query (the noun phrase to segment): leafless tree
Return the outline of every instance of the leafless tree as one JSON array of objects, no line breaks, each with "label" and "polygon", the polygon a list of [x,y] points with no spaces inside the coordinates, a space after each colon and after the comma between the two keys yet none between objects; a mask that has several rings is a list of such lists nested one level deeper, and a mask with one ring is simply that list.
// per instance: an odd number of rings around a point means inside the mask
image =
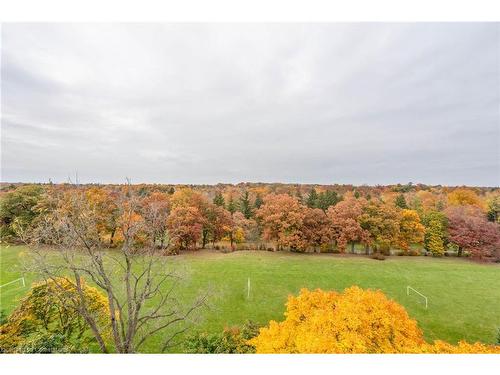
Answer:
[{"label": "leafless tree", "polygon": [[[141,204],[141,197],[128,185],[119,192],[117,201],[119,241],[115,249],[107,248],[101,238],[98,214],[86,197],[84,188],[78,186],[59,192],[57,197],[52,197],[53,202],[47,205],[36,226],[24,236],[31,246],[36,256],[33,267],[46,279],[57,281],[58,276],[71,276],[79,297],[77,309],[88,325],[102,352],[134,353],[138,351],[154,335],[161,335],[161,350],[165,351],[173,344],[175,339],[192,325],[196,311],[207,305],[208,292],[202,293],[187,305],[178,296],[183,284],[181,275],[171,258],[160,255],[156,242],[158,228],[151,227],[156,221],[159,226],[164,222],[143,219],[157,216],[155,212],[144,212],[155,207]],[[89,279],[106,295],[109,309],[109,321],[106,327],[101,325],[89,311],[82,285],[82,278]],[[48,250],[46,244],[51,245]]]}]

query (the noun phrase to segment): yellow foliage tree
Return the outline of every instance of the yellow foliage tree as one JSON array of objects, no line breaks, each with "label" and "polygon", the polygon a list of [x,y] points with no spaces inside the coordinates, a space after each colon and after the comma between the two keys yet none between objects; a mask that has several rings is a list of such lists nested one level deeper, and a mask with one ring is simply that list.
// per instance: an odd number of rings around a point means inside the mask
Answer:
[{"label": "yellow foliage tree", "polygon": [[421,223],[418,213],[414,210],[407,209],[403,209],[401,215],[399,236],[398,241],[400,248],[407,252],[409,249],[411,244],[422,244],[424,240],[425,231],[425,227]]},{"label": "yellow foliage tree", "polygon": [[[15,352],[34,334],[47,333],[56,333],[62,335],[68,342],[74,339],[82,339],[89,328],[83,317],[79,314],[78,310],[81,305],[81,299],[78,293],[74,282],[67,278],[59,277],[34,284],[26,297],[22,299],[20,304],[12,313],[5,324],[0,327],[0,352],[10,353]],[[96,323],[105,327],[109,316],[109,310],[106,297],[93,287],[86,285],[85,281],[81,279],[85,296],[86,308],[95,318]]]},{"label": "yellow foliage tree", "polygon": [[341,293],[302,289],[298,297],[290,296],[287,303],[286,319],[282,322],[271,321],[268,327],[261,328],[259,335],[248,342],[256,348],[256,353],[430,353],[493,352],[500,353],[500,346],[487,346],[479,343],[469,344],[462,342],[457,346],[438,341],[433,344],[426,343],[416,321],[409,317],[404,307],[389,299],[380,291],[364,290],[354,285]]},{"label": "yellow foliage tree", "polygon": [[452,206],[466,205],[470,205],[479,207],[484,209],[484,204],[481,200],[479,196],[472,190],[465,188],[460,188],[453,191],[448,194],[448,204]]}]

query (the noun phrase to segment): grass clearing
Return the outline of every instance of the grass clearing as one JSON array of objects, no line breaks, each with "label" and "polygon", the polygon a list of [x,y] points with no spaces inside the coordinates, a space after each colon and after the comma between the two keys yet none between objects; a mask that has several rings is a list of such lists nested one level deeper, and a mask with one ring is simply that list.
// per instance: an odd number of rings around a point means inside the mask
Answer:
[{"label": "grass clearing", "polygon": [[[298,254],[285,252],[241,251],[226,254],[210,251],[200,251],[170,258],[175,265],[187,269],[189,275],[183,286],[182,297],[187,301],[195,297],[199,290],[209,287],[216,292],[211,301],[212,308],[203,312],[201,321],[196,330],[213,332],[220,331],[224,326],[241,324],[249,319],[265,325],[271,319],[282,320],[288,294],[297,294],[301,288],[318,288],[341,291],[352,285],[381,290],[405,307],[412,318],[417,320],[427,340],[441,339],[454,343],[461,339],[495,344],[500,323],[500,265],[477,264],[463,259],[419,257],[390,257],[383,262],[360,256],[343,256],[327,254]],[[0,289],[0,309],[10,313],[35,279],[35,275],[22,273],[22,265],[30,256],[29,249],[21,245],[1,248],[0,286],[23,275],[26,279],[26,288],[16,285]],[[415,295],[406,296],[407,284],[429,297],[429,308],[425,309],[422,299]],[[161,337],[155,337],[143,349],[149,352],[158,352]],[[250,298],[247,298],[247,278],[251,280]]]}]

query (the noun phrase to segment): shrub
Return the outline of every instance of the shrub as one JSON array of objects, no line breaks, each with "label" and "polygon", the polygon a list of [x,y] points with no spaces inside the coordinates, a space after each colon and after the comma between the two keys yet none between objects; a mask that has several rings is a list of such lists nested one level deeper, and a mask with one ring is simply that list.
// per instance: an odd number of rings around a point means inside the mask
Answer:
[{"label": "shrub", "polygon": [[88,353],[88,346],[80,340],[76,340],[72,343],[69,343],[67,339],[64,335],[57,333],[50,333],[42,332],[31,336],[20,345],[17,347],[16,351],[20,353],[32,354],[53,353]]},{"label": "shrub", "polygon": [[183,346],[186,353],[208,353],[215,354],[226,353],[231,354],[254,353],[255,349],[247,343],[248,340],[254,337],[258,334],[258,326],[249,320],[241,329],[238,327],[232,327],[226,328],[220,333],[213,334],[199,333],[191,336],[186,339]]},{"label": "shrub", "polygon": [[371,258],[377,260],[385,260],[386,258],[384,254],[378,252],[371,254]]},{"label": "shrub", "polygon": [[0,326],[6,323],[8,319],[8,317],[4,310],[0,310]]}]

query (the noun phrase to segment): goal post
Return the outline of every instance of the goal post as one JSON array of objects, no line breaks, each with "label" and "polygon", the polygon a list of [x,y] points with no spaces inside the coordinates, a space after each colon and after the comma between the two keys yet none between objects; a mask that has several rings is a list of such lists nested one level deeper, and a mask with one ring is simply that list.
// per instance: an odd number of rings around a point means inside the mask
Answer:
[{"label": "goal post", "polygon": [[7,286],[11,285],[17,282],[20,282],[24,288],[26,285],[24,276],[20,278],[16,279],[2,285],[0,285],[0,289]]},{"label": "goal post", "polygon": [[424,295],[415,289],[410,286],[407,286],[406,291],[407,296],[411,295],[410,294],[410,292],[412,292],[420,296],[424,300],[425,304],[425,307],[427,310],[428,306],[428,298]]}]

